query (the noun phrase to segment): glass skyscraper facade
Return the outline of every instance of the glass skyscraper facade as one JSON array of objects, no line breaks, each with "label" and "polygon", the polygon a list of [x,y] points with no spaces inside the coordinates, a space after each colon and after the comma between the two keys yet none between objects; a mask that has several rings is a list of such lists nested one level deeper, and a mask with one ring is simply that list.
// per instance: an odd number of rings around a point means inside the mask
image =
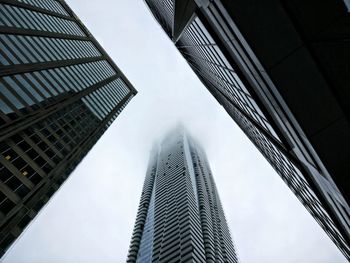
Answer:
[{"label": "glass skyscraper facade", "polygon": [[137,92],[120,70],[63,0],[0,0],[0,7],[0,255],[4,254],[7,249],[55,192]]},{"label": "glass skyscraper facade", "polygon": [[350,182],[348,176],[350,168],[350,123],[349,104],[350,96],[348,86],[350,81],[349,68],[350,45],[347,39],[349,34],[347,1],[294,1],[271,0],[267,1],[223,0],[144,0],[158,22],[205,86],[256,146],[346,257],[350,261],[350,211],[349,204]]},{"label": "glass skyscraper facade", "polygon": [[212,174],[205,153],[197,143],[187,135],[181,126],[166,136],[160,144],[155,146],[152,151],[142,193],[128,256],[127,262],[217,262],[237,263],[238,260]]}]

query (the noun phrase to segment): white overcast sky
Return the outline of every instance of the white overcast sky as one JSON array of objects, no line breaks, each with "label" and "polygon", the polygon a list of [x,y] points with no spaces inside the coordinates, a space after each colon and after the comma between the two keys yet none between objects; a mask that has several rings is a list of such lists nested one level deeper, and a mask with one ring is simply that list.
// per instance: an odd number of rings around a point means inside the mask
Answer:
[{"label": "white overcast sky", "polygon": [[6,263],[94,263],[125,262],[152,143],[181,121],[202,145],[207,154],[241,263],[341,263],[347,261],[284,183],[229,116],[201,83],[149,12],[142,0],[69,0],[68,3],[133,84],[139,92],[50,201],[2,260]]}]

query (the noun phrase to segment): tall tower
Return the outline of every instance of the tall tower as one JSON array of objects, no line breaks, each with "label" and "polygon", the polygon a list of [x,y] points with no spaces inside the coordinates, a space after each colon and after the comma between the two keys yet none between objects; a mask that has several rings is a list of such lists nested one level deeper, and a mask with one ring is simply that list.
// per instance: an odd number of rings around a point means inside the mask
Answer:
[{"label": "tall tower", "polygon": [[271,0],[267,1],[253,0],[144,0],[151,12],[201,81],[256,146],[345,256],[350,261],[350,181],[348,176],[350,168],[350,100],[349,85],[350,81],[349,66],[350,48],[349,35],[350,2],[329,0],[319,1],[291,1]]},{"label": "tall tower", "polygon": [[0,0],[0,257],[60,186],[136,93],[134,88],[64,1],[58,0],[32,1]]},{"label": "tall tower", "polygon": [[238,260],[210,168],[204,152],[193,140],[188,137],[182,128],[178,128],[166,136],[162,143],[152,150],[135,225],[130,246],[127,262],[238,262]]}]

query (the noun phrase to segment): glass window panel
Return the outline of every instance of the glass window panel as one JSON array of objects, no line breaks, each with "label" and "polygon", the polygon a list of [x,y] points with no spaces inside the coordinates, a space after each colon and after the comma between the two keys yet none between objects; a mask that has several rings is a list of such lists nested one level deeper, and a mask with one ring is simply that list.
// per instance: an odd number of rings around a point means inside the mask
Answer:
[{"label": "glass window panel", "polygon": [[21,44],[22,44],[23,48],[23,52],[25,52],[27,56],[32,63],[37,62],[43,62],[44,60],[39,56],[37,52],[30,44],[27,39],[23,36],[16,36],[16,37]]},{"label": "glass window panel", "polygon": [[88,75],[93,79],[93,83],[95,83],[99,82],[99,81],[93,73],[92,75],[93,69],[93,67],[91,63],[84,63],[86,64],[82,64],[84,68],[85,68]]},{"label": "glass window panel", "polygon": [[38,94],[37,91],[36,92],[27,81],[20,75],[16,75],[14,76],[24,87],[24,88],[28,90],[35,98],[36,99],[40,102],[43,100],[43,97]]},{"label": "glass window panel", "polygon": [[113,98],[114,106],[114,107],[120,102],[121,98],[125,97],[124,96],[120,94],[120,92],[112,85],[114,84],[111,84],[109,89],[106,90],[106,91],[109,95],[109,96]]},{"label": "glass window panel", "polygon": [[68,25],[72,30],[75,34],[79,35],[83,33],[82,32],[79,27],[78,25],[71,21],[66,21]]},{"label": "glass window panel", "polygon": [[84,41],[76,41],[78,48],[82,50],[83,54],[85,54],[85,56],[89,56],[90,57],[95,56],[95,55],[92,51],[88,46],[88,42]]},{"label": "glass window panel", "polygon": [[64,80],[65,84],[67,84],[70,90],[76,91],[78,90],[73,84],[73,83],[68,76],[67,77],[64,71],[64,68],[57,68],[53,70]]},{"label": "glass window panel", "polygon": [[61,14],[68,15],[67,11],[66,11],[62,5],[58,2],[57,1],[53,1],[51,0],[50,3],[51,4],[54,6],[55,6],[55,7]]},{"label": "glass window panel", "polygon": [[77,41],[66,41],[69,43],[76,54],[78,58],[86,57],[85,53],[84,53],[82,48],[77,46]]},{"label": "glass window panel", "polygon": [[70,89],[66,83],[62,78],[62,77],[59,76],[54,69],[49,69],[51,70],[48,70],[50,74],[54,77],[57,82],[65,91],[69,91]]},{"label": "glass window panel", "polygon": [[77,67],[76,66],[72,66],[71,68],[72,74],[73,72],[73,77],[78,80],[77,82],[78,86],[80,83],[81,87],[82,85],[84,89],[89,86],[89,85],[85,78],[85,74],[83,75],[82,75],[77,71]]},{"label": "glass window panel", "polygon": [[60,13],[60,12],[55,4],[51,1],[48,1],[42,4],[45,4],[46,8],[52,11],[54,11]]},{"label": "glass window panel", "polygon": [[[52,2],[56,2],[55,0],[51,1],[52,0],[46,0],[43,2],[41,2],[42,7],[52,11],[57,11],[57,10],[53,4]],[[34,1],[39,2],[36,0],[31,0]]]},{"label": "glass window panel", "polygon": [[2,12],[3,7],[1,5],[0,8],[0,25],[3,26],[7,24],[5,21],[6,20],[8,19],[3,15],[3,10]]},{"label": "glass window panel", "polygon": [[76,30],[75,31],[73,26],[72,26],[70,21],[64,20],[66,21],[63,21],[62,25],[67,33],[74,35],[78,35],[79,34]]},{"label": "glass window panel", "polygon": [[46,98],[50,98],[51,96],[47,91],[45,88],[44,89],[40,83],[39,85],[39,82],[29,73],[25,73],[25,75],[32,83]]},{"label": "glass window panel", "polygon": [[82,54],[86,57],[90,57],[95,56],[91,50],[86,46],[88,46],[88,42],[86,41],[75,41],[75,42],[77,49],[81,50]]},{"label": "glass window panel", "polygon": [[4,8],[2,10],[3,12],[6,16],[10,22],[10,25],[19,28],[21,27],[17,20],[14,18],[18,16],[17,15],[12,13],[14,12],[8,7],[10,6],[4,5],[0,5]]},{"label": "glass window panel", "polygon": [[60,56],[60,59],[68,59],[69,57],[67,55],[67,50],[63,48],[61,42],[60,43],[59,39],[48,38],[47,40],[50,44],[51,45],[52,45]]},{"label": "glass window panel", "polygon": [[84,76],[84,81],[86,81],[86,85],[87,87],[92,85],[94,83],[91,81],[91,77],[87,74],[86,73],[80,66],[81,65],[77,65],[74,67],[78,75],[83,76]]},{"label": "glass window panel", "polygon": [[67,57],[72,58],[74,58],[74,53],[69,46],[68,47],[67,41],[63,40],[64,39],[60,39],[59,41],[65,51],[67,55]]},{"label": "glass window panel", "polygon": [[118,97],[113,91],[113,87],[110,82],[107,87],[109,88],[105,89],[104,88],[104,92],[106,92],[106,97],[111,99],[112,103],[113,103],[113,107],[115,107],[118,102]]},{"label": "glass window panel", "polygon": [[20,64],[20,62],[18,60],[7,47],[7,46],[4,45],[5,42],[3,42],[4,35],[0,35],[0,40],[1,38],[0,45],[0,49],[3,51],[13,64]]},{"label": "glass window panel", "polygon": [[47,18],[47,17],[40,13],[33,12],[29,12],[32,13],[38,20],[40,24],[44,27],[45,31],[53,32],[57,32],[57,29],[50,23],[49,22]]},{"label": "glass window panel", "polygon": [[75,22],[63,19],[26,9],[22,8],[14,7],[7,5],[2,4],[0,7],[3,14],[1,16],[3,23],[9,26],[14,26],[20,28],[24,28],[39,29],[40,26],[42,30],[53,32],[64,33],[83,36],[85,35],[79,28]]},{"label": "glass window panel", "polygon": [[4,77],[3,79],[19,96],[20,97],[29,105],[33,105],[34,103],[32,99],[23,91],[21,87],[20,88],[14,80],[10,77]]},{"label": "glass window panel", "polygon": [[102,105],[106,108],[107,112],[110,112],[113,107],[110,100],[106,98],[105,94],[103,93],[102,89],[99,89],[94,92],[100,99],[103,103]]},{"label": "glass window panel", "polygon": [[87,44],[87,48],[89,48],[94,56],[99,56],[101,55],[97,48],[95,47],[93,43],[89,42],[85,43]]},{"label": "glass window panel", "polygon": [[51,61],[56,59],[55,58],[52,53],[51,51],[47,50],[46,46],[44,45],[43,44],[39,39],[40,38],[33,38],[33,43],[34,41],[40,50],[41,50],[42,54],[45,54],[45,56],[47,59],[47,61]]},{"label": "glass window panel", "polygon": [[59,93],[63,93],[64,91],[61,87],[54,79],[46,70],[42,71],[41,70],[41,74],[43,74],[48,80],[59,92]]},{"label": "glass window panel", "polygon": [[45,31],[47,30],[45,26],[44,27],[44,23],[41,23],[38,17],[32,12],[28,12],[24,14],[27,16],[28,19],[32,24],[34,26],[29,28],[39,30]]},{"label": "glass window panel", "polygon": [[15,11],[18,15],[18,17],[21,17],[21,20],[24,25],[23,24],[23,28],[32,28],[33,26],[33,24],[31,20],[27,14],[27,12],[25,12],[25,9],[14,8]]},{"label": "glass window panel", "polygon": [[68,32],[73,35],[78,34],[76,33],[80,33],[76,30],[75,29],[73,23],[71,23],[71,21],[64,20],[63,23],[62,23],[66,30]]},{"label": "glass window panel", "polygon": [[14,7],[10,6],[6,6],[7,9],[11,15],[12,17],[10,18],[14,20],[12,21],[16,21],[16,27],[24,28],[28,28],[28,26],[24,21],[26,20],[22,13],[18,11],[18,9]]},{"label": "glass window panel", "polygon": [[97,77],[100,79],[98,80],[104,79],[109,77],[109,76],[105,69],[104,70],[101,62],[102,61],[98,61],[96,64],[96,70],[98,74]]},{"label": "glass window panel", "polygon": [[66,50],[70,52],[70,54],[69,52],[71,58],[79,58],[79,56],[74,48],[71,44],[71,41],[63,41],[64,45],[66,46]]},{"label": "glass window panel", "polygon": [[72,69],[74,68],[72,66],[67,68],[62,68],[63,72],[69,77],[70,80],[71,78],[72,83],[76,88],[78,90],[82,90],[84,88],[80,80],[76,78],[75,74]]},{"label": "glass window panel", "polygon": [[52,40],[53,39],[47,38],[37,38],[37,40],[41,42],[42,45],[46,47],[45,51],[46,50],[47,50],[51,58],[51,60],[55,61],[56,60],[62,60],[63,58],[62,53],[57,49]]},{"label": "glass window panel", "polygon": [[93,113],[101,120],[102,120],[104,115],[103,114],[103,113],[98,110],[100,109],[97,109],[93,106],[92,105],[88,99],[89,98],[86,97],[82,98],[82,100],[84,103],[92,113]]},{"label": "glass window panel", "polygon": [[17,55],[21,61],[21,63],[29,63],[28,59],[26,57],[23,53],[23,46],[22,49],[18,47],[19,45],[18,41],[15,38],[9,39],[10,36],[6,36],[8,37],[4,37],[4,40],[7,45],[11,48],[13,53]]},{"label": "glass window panel", "polygon": [[64,74],[65,78],[67,78],[69,83],[70,83],[73,88],[73,90],[77,92],[81,90],[81,87],[78,85],[76,80],[72,77],[70,68],[61,68],[62,73]]},{"label": "glass window panel", "polygon": [[7,59],[4,59],[6,58],[2,55],[2,51],[0,49],[0,62],[2,65],[6,65],[4,66],[10,65],[10,64]]},{"label": "glass window panel", "polygon": [[52,42],[47,40],[47,38],[37,38],[38,42],[40,42],[45,48],[49,53],[50,56],[53,57],[53,60],[61,60],[60,54],[58,52],[52,44]]},{"label": "glass window panel", "polygon": [[79,45],[79,41],[69,41],[70,43],[73,47],[77,54],[79,58],[87,57],[89,56],[88,51],[87,53],[81,45]]},{"label": "glass window panel", "polygon": [[18,109],[20,109],[24,107],[24,105],[9,91],[1,82],[0,85],[0,91],[14,106]]},{"label": "glass window panel", "polygon": [[7,26],[12,26],[12,22],[8,19],[7,14],[8,16],[8,12],[5,10],[3,5],[0,5],[0,18],[3,24],[5,24]]},{"label": "glass window panel", "polygon": [[38,7],[54,12],[65,15],[68,15],[66,11],[63,8],[57,1],[51,0],[44,0],[46,1],[41,0],[37,1],[31,0],[17,0],[21,2],[22,2]]},{"label": "glass window panel", "polygon": [[65,49],[63,45],[61,44],[67,40],[65,40],[55,39],[54,43],[57,48],[59,51],[61,55],[64,59],[68,59],[71,58],[68,54],[67,49]]},{"label": "glass window panel", "polygon": [[108,77],[114,75],[115,73],[111,66],[110,65],[106,60],[102,61],[101,60],[102,69],[103,67],[108,74],[107,75]]},{"label": "glass window panel", "polygon": [[32,55],[32,51],[34,50],[27,48],[29,47],[25,44],[28,44],[23,37],[19,36],[9,35],[10,39],[16,43],[21,51],[24,53],[29,60],[30,64],[31,63],[37,62],[37,59]]},{"label": "glass window panel", "polygon": [[48,56],[46,54],[37,44],[34,40],[35,39],[36,39],[35,37],[25,36],[25,38],[28,42],[28,44],[33,51],[37,58],[41,58],[38,60],[41,62],[45,61],[49,61],[50,60]]},{"label": "glass window panel", "polygon": [[91,103],[95,105],[104,113],[104,117],[105,116],[109,113],[108,112],[103,106],[102,108],[103,102],[99,99],[101,98],[97,97],[95,93],[92,93],[88,95],[91,99]]},{"label": "glass window panel", "polygon": [[13,111],[0,97],[0,109],[3,113],[7,114],[13,112]]},{"label": "glass window panel", "polygon": [[58,95],[58,93],[56,89],[44,78],[41,72],[34,72],[33,74],[44,84],[45,88],[47,88],[54,96]]}]

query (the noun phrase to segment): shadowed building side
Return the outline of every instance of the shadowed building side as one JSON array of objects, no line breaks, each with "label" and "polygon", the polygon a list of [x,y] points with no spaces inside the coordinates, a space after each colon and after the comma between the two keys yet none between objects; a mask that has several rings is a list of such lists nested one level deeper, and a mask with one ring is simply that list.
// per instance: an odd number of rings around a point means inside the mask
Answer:
[{"label": "shadowed building side", "polygon": [[8,248],[61,185],[120,113],[137,92],[115,64],[64,1],[54,0],[39,1],[1,0],[0,5],[0,255],[2,256]]},{"label": "shadowed building side", "polygon": [[326,1],[270,0],[266,1],[224,0],[144,0],[151,12],[202,82],[256,146],[345,256],[350,260],[350,214],[349,201],[350,185],[348,175],[350,167],[350,123],[349,104],[350,96],[348,87],[350,52],[348,39],[350,34],[349,19],[349,1]]}]

